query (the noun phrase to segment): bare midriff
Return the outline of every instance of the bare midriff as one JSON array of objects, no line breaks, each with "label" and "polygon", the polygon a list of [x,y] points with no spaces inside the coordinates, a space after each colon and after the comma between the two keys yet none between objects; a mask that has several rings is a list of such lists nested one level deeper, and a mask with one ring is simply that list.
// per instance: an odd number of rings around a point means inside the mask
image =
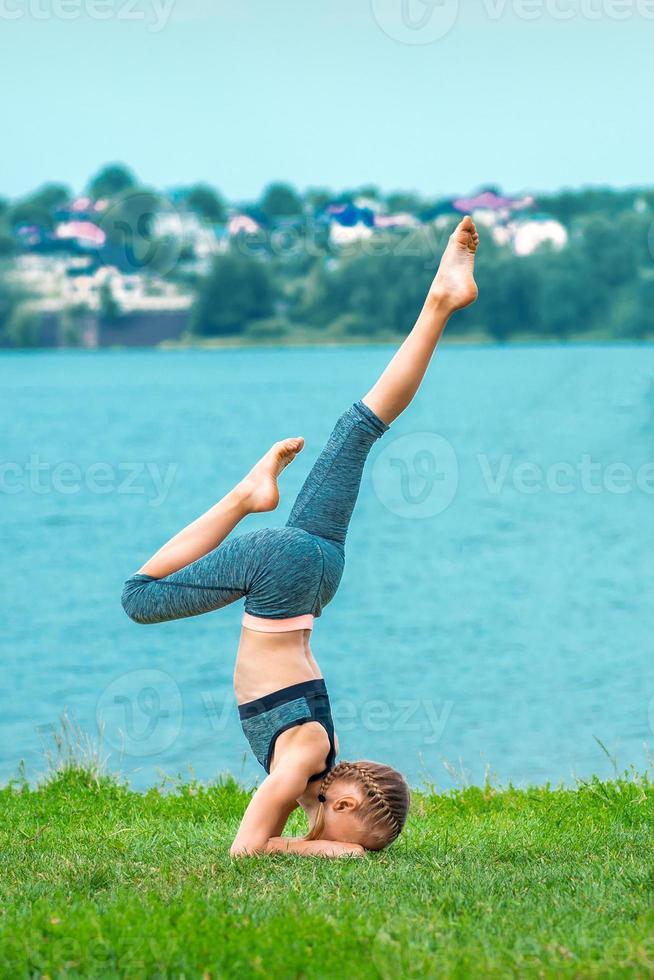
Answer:
[{"label": "bare midriff", "polygon": [[243,627],[241,633],[234,674],[234,687],[237,703],[243,704],[297,683],[322,677],[322,673],[311,652],[310,646],[311,630],[305,629],[274,633],[264,633]]}]

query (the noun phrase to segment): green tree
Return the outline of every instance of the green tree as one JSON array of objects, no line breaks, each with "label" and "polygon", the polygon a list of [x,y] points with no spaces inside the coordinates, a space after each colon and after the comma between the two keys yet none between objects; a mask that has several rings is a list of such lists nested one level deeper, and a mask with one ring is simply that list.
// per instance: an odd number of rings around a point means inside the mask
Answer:
[{"label": "green tree", "polygon": [[303,213],[302,201],[295,189],[288,184],[277,182],[268,186],[264,192],[260,202],[260,209],[269,220],[300,215]]},{"label": "green tree", "polygon": [[51,231],[54,226],[55,222],[54,214],[55,210],[69,200],[71,196],[71,191],[66,185],[54,183],[48,183],[32,194],[16,202],[9,207],[7,214],[7,222],[14,227],[21,224],[37,224]]},{"label": "green tree", "polygon": [[385,202],[389,212],[408,212],[413,214],[417,214],[424,208],[425,204],[423,200],[418,194],[410,192],[395,191],[388,194],[385,199]]},{"label": "green tree", "polygon": [[[414,254],[401,250],[402,239],[389,236],[384,240],[380,235],[376,244],[376,254],[369,254],[364,247],[332,263],[318,262],[309,275],[306,289],[298,295],[292,311],[294,319],[316,326],[338,323],[338,330],[346,328],[350,335],[375,332],[401,334],[408,332],[421,305],[433,274],[433,259],[425,242],[417,242]],[[350,321],[340,321],[345,314],[350,314],[355,318]]]},{"label": "green tree", "polygon": [[608,335],[622,339],[641,340],[654,338],[654,275],[647,274],[642,276],[634,283],[620,293],[613,305],[611,319],[609,323]]},{"label": "green tree", "polygon": [[637,272],[638,257],[628,234],[621,234],[615,222],[602,215],[596,215],[586,220],[583,225],[582,253],[588,266],[589,278],[586,282],[586,287],[616,288],[632,280]]},{"label": "green tree", "polygon": [[185,197],[186,204],[188,208],[206,221],[212,224],[219,224],[225,222],[227,213],[225,202],[221,196],[214,188],[205,184],[197,184],[187,190]]},{"label": "green tree", "polygon": [[591,275],[588,258],[582,251],[573,246],[561,250],[549,249],[540,250],[532,256],[538,278],[537,287],[537,321],[534,326],[543,336],[566,340],[571,334],[577,335],[592,331],[603,325],[600,318],[606,317],[605,293]]},{"label": "green tree", "polygon": [[534,263],[528,258],[518,259],[509,247],[497,247],[489,236],[478,255],[475,274],[479,289],[479,301],[465,313],[465,317],[454,319],[453,326],[460,324],[467,330],[482,330],[499,342],[505,342],[516,332],[530,332],[538,329],[538,271]]},{"label": "green tree", "polygon": [[40,317],[38,313],[30,308],[25,304],[19,303],[13,307],[6,320],[4,327],[4,335],[14,348],[29,348],[38,346],[40,338]]},{"label": "green tree", "polygon": [[191,318],[191,332],[203,336],[227,336],[241,333],[250,322],[271,317],[274,311],[275,292],[266,267],[258,260],[233,252],[215,258],[210,274],[201,283]]},{"label": "green tree", "polygon": [[0,216],[0,259],[13,255],[17,249],[16,242],[11,232],[9,225]]},{"label": "green tree", "polygon": [[59,341],[60,345],[68,347],[78,347],[81,345],[85,321],[89,314],[88,308],[83,304],[75,304],[65,308],[61,314],[59,320]]},{"label": "green tree", "polygon": [[137,181],[132,171],[123,164],[116,163],[104,166],[89,182],[88,187],[90,196],[96,200],[114,197],[137,186]]},{"label": "green tree", "polygon": [[122,313],[121,306],[114,297],[110,283],[105,280],[102,284],[99,291],[99,311],[100,317],[104,322],[111,323],[118,321]]},{"label": "green tree", "polygon": [[18,289],[15,282],[10,279],[7,274],[7,267],[0,267],[0,336],[10,343],[13,343],[11,333],[16,331],[14,327],[10,333],[6,332],[9,325],[13,314],[17,307],[28,298],[23,290]]},{"label": "green tree", "polygon": [[322,188],[318,187],[308,189],[305,195],[305,203],[314,211],[320,211],[327,207],[334,199],[334,193],[327,188]]}]

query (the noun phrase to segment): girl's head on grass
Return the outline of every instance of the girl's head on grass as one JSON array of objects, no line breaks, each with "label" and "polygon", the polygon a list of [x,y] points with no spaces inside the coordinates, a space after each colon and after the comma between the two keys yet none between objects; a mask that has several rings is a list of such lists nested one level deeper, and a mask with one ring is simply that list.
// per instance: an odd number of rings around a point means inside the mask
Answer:
[{"label": "girl's head on grass", "polygon": [[306,840],[337,840],[360,844],[369,850],[381,850],[393,842],[399,835],[405,823],[410,803],[410,793],[408,785],[400,773],[391,767],[380,763],[365,760],[356,762],[341,762],[324,777],[320,787],[319,804],[313,825]]}]

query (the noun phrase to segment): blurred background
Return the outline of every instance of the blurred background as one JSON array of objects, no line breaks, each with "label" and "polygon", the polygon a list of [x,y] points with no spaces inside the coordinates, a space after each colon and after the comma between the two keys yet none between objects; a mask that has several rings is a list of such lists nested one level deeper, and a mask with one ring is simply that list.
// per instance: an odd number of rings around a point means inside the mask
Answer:
[{"label": "blurred background", "polygon": [[0,73],[6,89],[0,169],[0,373],[5,422],[0,472],[5,561],[0,777],[38,773],[62,723],[80,752],[97,753],[138,787],[191,770],[204,780],[229,770],[248,782],[259,774],[240,733],[230,685],[241,609],[144,630],[127,621],[118,602],[123,581],[167,538],[230,488],[275,439],[301,431],[308,448],[284,477],[280,524],[337,415],[368,388],[414,322],[452,226],[467,212],[480,225],[479,303],[453,319],[429,377],[414,404],[377,446],[365,475],[341,589],[314,632],[314,649],[330,688],[344,756],[381,758],[402,767],[412,782],[556,781],[648,766],[654,730],[651,601],[654,475],[654,137],[648,120],[654,4],[646,0],[337,0],[308,5],[295,0],[8,0],[0,6]]}]

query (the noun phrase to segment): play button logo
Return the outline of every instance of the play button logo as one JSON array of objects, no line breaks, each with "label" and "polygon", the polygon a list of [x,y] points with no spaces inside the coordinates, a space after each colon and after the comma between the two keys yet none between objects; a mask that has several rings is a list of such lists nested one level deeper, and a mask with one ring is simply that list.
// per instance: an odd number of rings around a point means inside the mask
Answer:
[{"label": "play button logo", "polygon": [[459,0],[371,0],[374,18],[380,27],[388,37],[401,43],[416,45],[431,44],[445,37],[455,26],[459,11]]}]

